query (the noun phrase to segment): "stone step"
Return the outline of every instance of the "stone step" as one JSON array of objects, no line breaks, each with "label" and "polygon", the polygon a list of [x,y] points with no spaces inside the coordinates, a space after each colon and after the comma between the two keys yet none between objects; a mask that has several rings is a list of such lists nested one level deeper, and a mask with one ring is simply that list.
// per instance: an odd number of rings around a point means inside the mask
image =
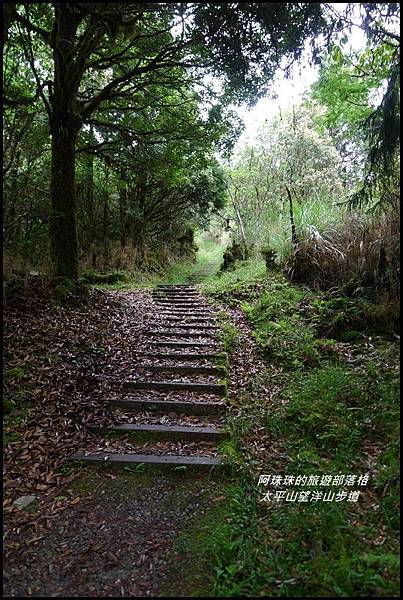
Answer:
[{"label": "stone step", "polygon": [[156,290],[163,291],[161,290],[173,291],[177,290],[182,291],[180,290],[188,291],[192,291],[197,292],[197,290],[194,286],[190,285],[166,285],[160,284],[162,285],[158,285],[153,289]]},{"label": "stone step", "polygon": [[215,467],[225,465],[220,458],[203,456],[188,456],[166,455],[150,455],[128,454],[102,453],[91,453],[87,454],[83,452],[77,452],[69,458],[73,461],[83,461],[91,463],[109,464],[119,466],[127,466],[133,464],[141,464],[159,466],[166,466],[177,467],[181,466],[205,468]]},{"label": "stone step", "polygon": [[178,359],[183,360],[181,359],[193,360],[206,359],[213,360],[220,356],[215,353],[184,353],[180,352],[176,353],[171,353],[153,352],[151,353],[145,353],[145,355],[155,358],[164,359],[164,358],[169,359]]},{"label": "stone step", "polygon": [[206,318],[204,317],[200,317],[186,316],[184,317],[173,315],[168,314],[163,316],[165,316],[167,321],[174,323],[179,323],[185,321],[186,324],[191,325],[197,323],[202,323],[206,325],[211,324],[216,324],[218,320],[213,317]]},{"label": "stone step", "polygon": [[207,332],[193,333],[187,331],[181,332],[176,332],[161,330],[162,331],[154,330],[149,330],[147,334],[154,336],[184,338],[184,337],[189,338],[210,338],[215,337],[214,332],[210,333]]},{"label": "stone step", "polygon": [[181,323],[180,319],[177,324],[169,323],[165,323],[164,321],[163,325],[165,328],[176,329],[181,329],[212,330],[217,330],[221,329],[218,326],[214,325],[210,325],[202,324],[204,325],[196,324],[181,324]]},{"label": "stone step", "polygon": [[161,304],[156,307],[157,314],[171,314],[175,316],[182,315],[186,315],[194,313],[194,316],[210,316],[213,314],[209,306],[202,306],[199,304],[190,306],[190,305],[165,304]]},{"label": "stone step", "polygon": [[183,298],[192,298],[190,299],[198,298],[204,297],[198,292],[194,291],[176,291],[170,290],[172,291],[162,290],[157,290],[152,292],[152,297],[163,298],[176,298],[174,297]]},{"label": "stone step", "polygon": [[198,308],[196,307],[204,308],[208,308],[208,304],[203,304],[199,302],[191,302],[175,301],[167,300],[169,301],[155,300],[156,304],[162,307],[167,308],[171,307],[174,308]]},{"label": "stone step", "polygon": [[182,414],[198,416],[205,415],[216,415],[225,412],[226,406],[224,402],[191,402],[160,400],[147,400],[132,398],[114,399],[109,402],[110,406],[119,407],[126,410],[137,411],[151,411],[167,413],[173,412],[178,414]]},{"label": "stone step", "polygon": [[198,366],[176,365],[142,365],[141,368],[147,371],[156,372],[177,373],[185,375],[188,374],[203,374],[210,375],[225,376],[226,370],[223,368],[211,366]]},{"label": "stone step", "polygon": [[211,307],[198,303],[193,304],[175,303],[162,303],[158,301],[156,304],[159,310],[181,310],[185,309],[189,311],[195,310],[202,310],[206,311]]},{"label": "stone step", "polygon": [[156,346],[175,347],[179,348],[202,347],[215,347],[217,343],[213,342],[207,342],[203,343],[197,342],[182,342],[160,341],[153,341],[149,343],[152,346]]},{"label": "stone step", "polygon": [[197,292],[168,292],[164,291],[162,292],[154,292],[152,295],[153,298],[160,300],[164,300],[179,299],[194,301],[195,300],[206,300],[205,296]]},{"label": "stone step", "polygon": [[125,389],[147,390],[172,391],[183,391],[207,393],[224,396],[226,392],[226,387],[222,384],[191,382],[154,381],[145,382],[141,381],[124,381],[123,384]]},{"label": "stone step", "polygon": [[177,327],[181,328],[190,329],[206,329],[219,330],[220,328],[215,321],[210,321],[207,319],[203,319],[191,320],[184,317],[174,318],[170,318],[163,315],[161,319],[162,320],[157,323],[161,323],[164,327],[173,328]]},{"label": "stone step", "polygon": [[187,426],[155,424],[141,424],[123,423],[125,424],[116,425],[110,428],[105,429],[90,425],[89,429],[96,433],[115,432],[124,434],[133,433],[147,433],[158,437],[171,438],[178,438],[195,441],[201,441],[216,442],[224,439],[228,437],[228,433],[223,430],[211,427],[195,426],[191,427]]},{"label": "stone step", "polygon": [[165,296],[157,295],[152,295],[152,299],[156,302],[201,302],[205,302],[205,298],[198,296],[194,295],[196,296],[170,295]]},{"label": "stone step", "polygon": [[181,298],[182,297],[188,298],[203,297],[199,292],[190,290],[183,291],[173,290],[155,290],[152,292],[152,296],[159,297],[177,297]]},{"label": "stone step", "polygon": [[213,313],[211,311],[199,310],[194,310],[190,311],[182,309],[174,309],[159,311],[158,314],[160,316],[173,316],[186,317],[193,316],[206,319],[206,318],[210,318]]}]

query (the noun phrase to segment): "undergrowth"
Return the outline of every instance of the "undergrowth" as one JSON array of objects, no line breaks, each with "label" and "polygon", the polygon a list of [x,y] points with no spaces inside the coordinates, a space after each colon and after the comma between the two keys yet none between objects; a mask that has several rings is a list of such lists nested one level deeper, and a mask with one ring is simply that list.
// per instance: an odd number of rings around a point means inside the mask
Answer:
[{"label": "undergrowth", "polygon": [[[333,596],[397,596],[399,592],[399,518],[399,351],[396,330],[398,322],[395,312],[388,303],[375,303],[364,297],[346,297],[334,290],[329,294],[290,284],[279,272],[269,274],[261,272],[259,264],[244,263],[236,270],[206,283],[205,289],[224,304],[241,307],[247,316],[253,337],[268,366],[268,371],[255,375],[250,389],[260,389],[261,401],[257,402],[245,392],[228,399],[235,409],[229,425],[232,432],[230,447],[223,449],[236,463],[236,487],[225,519],[209,540],[209,547],[217,562],[213,594],[225,597],[256,596],[328,597]],[[356,477],[353,488],[340,483],[333,491],[359,491],[357,501],[276,502],[264,500],[264,494],[278,490],[330,491],[327,487],[257,486],[260,473],[295,477],[352,475]],[[358,485],[359,476],[369,477],[366,484]],[[266,389],[271,389],[270,402],[266,401]]]}]

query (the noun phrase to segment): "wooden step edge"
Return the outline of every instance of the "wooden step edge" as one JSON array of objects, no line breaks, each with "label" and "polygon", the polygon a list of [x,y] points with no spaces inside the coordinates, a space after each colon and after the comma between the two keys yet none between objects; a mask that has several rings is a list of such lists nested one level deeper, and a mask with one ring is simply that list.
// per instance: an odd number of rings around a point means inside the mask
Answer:
[{"label": "wooden step edge", "polygon": [[195,426],[194,427],[174,425],[154,424],[139,424],[126,423],[107,428],[93,426],[87,428],[94,433],[120,433],[125,434],[146,433],[156,437],[173,438],[171,437],[189,440],[206,441],[216,442],[224,439],[228,437],[228,432],[211,427]]},{"label": "wooden step edge", "polygon": [[226,406],[224,402],[187,402],[163,400],[144,400],[132,398],[114,399],[109,401],[109,405],[113,407],[117,407],[135,411],[147,411],[167,413],[173,412],[179,414],[184,414],[197,416],[216,415],[226,412]]},{"label": "wooden step edge", "polygon": [[194,392],[207,393],[217,395],[224,396],[226,392],[226,387],[222,384],[199,383],[191,382],[178,382],[162,381],[140,382],[139,381],[133,382],[128,381],[123,383],[124,389],[148,390],[163,391],[179,391]]},{"label": "wooden step edge", "polygon": [[150,330],[146,333],[151,336],[156,336],[178,338],[214,338],[216,337],[214,333],[210,333],[203,331],[199,333],[194,333],[186,331],[182,332],[172,331],[168,331],[160,330],[162,331],[154,330]]},{"label": "wooden step edge", "polygon": [[127,466],[131,464],[138,464],[162,466],[169,466],[176,467],[180,466],[199,467],[206,468],[224,466],[223,460],[217,457],[197,456],[158,455],[123,454],[113,453],[91,453],[77,452],[71,456],[69,460],[74,461],[83,461],[93,463],[107,464],[119,466],[120,465]]},{"label": "wooden step edge", "polygon": [[226,353],[209,353],[183,353],[179,352],[175,353],[152,352],[146,352],[142,355],[156,358],[179,359],[197,360],[201,359],[216,360]]},{"label": "wooden step edge", "polygon": [[152,288],[152,293],[165,293],[163,292],[172,293],[200,293],[200,291],[193,286],[185,287],[181,287],[175,286],[171,287],[167,286],[162,286],[160,287],[156,287]]},{"label": "wooden step edge", "polygon": [[220,329],[220,327],[215,325],[211,325],[205,324],[201,325],[196,323],[195,324],[183,323],[183,325],[180,320],[176,323],[168,322],[163,322],[160,326],[171,329],[185,329],[189,330],[194,329],[207,330],[211,330],[216,331]]},{"label": "wooden step edge", "polygon": [[179,314],[183,314],[191,316],[202,317],[214,317],[215,313],[212,306],[202,306],[198,305],[193,307],[191,306],[176,306],[165,304],[157,304],[158,313],[171,314],[175,316]]},{"label": "wooden step edge", "polygon": [[[185,324],[190,327],[194,324],[202,323],[208,326],[211,324],[217,327],[217,319],[211,317],[207,318],[201,317],[186,317]],[[167,322],[172,323],[181,323],[185,319],[180,316],[171,315],[167,314],[169,315],[164,315]]]},{"label": "wooden step edge", "polygon": [[164,292],[166,293],[152,294],[152,299],[155,300],[168,301],[168,300],[191,301],[206,301],[206,297],[196,294],[176,294],[170,293]]},{"label": "wooden step edge", "polygon": [[142,365],[138,368],[142,370],[142,371],[170,373],[175,374],[181,374],[185,375],[192,374],[208,375],[221,376],[219,375],[225,376],[226,370],[223,368],[213,366],[202,366],[180,365],[171,365],[163,364],[161,365]]},{"label": "wooden step edge", "polygon": [[201,297],[187,298],[169,297],[165,298],[161,297],[157,297],[153,296],[153,300],[156,302],[163,304],[169,303],[176,304],[174,303],[192,304],[190,305],[202,303],[207,304],[206,299]]},{"label": "wooden step edge", "polygon": [[192,347],[215,347],[217,343],[211,342],[204,343],[190,342],[180,342],[158,341],[151,341],[150,344],[152,346],[178,347],[185,347],[183,348]]},{"label": "wooden step edge", "polygon": [[152,291],[152,297],[157,298],[192,298],[190,299],[199,298],[203,298],[203,295],[195,291],[194,292],[190,291],[174,291],[162,290]]},{"label": "wooden step edge", "polygon": [[200,311],[187,311],[179,310],[177,311],[171,310],[167,311],[158,311],[157,316],[177,316],[182,318],[185,317],[197,317],[205,319],[206,318],[210,318],[213,313],[212,312]]},{"label": "wooden step edge", "polygon": [[202,303],[196,302],[198,303],[170,302],[165,302],[155,301],[155,303],[158,307],[163,308],[176,308],[199,309],[206,309],[211,308],[207,305],[203,305]]}]

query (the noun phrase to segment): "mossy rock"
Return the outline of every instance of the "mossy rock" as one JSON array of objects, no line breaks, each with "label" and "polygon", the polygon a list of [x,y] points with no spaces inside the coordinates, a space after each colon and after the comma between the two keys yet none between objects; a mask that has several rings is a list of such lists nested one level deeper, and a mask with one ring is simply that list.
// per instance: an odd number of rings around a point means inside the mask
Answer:
[{"label": "mossy rock", "polygon": [[247,257],[248,253],[246,249],[234,240],[231,245],[231,246],[227,248],[223,255],[223,262],[220,268],[221,273],[223,271],[234,270],[237,262],[247,260],[248,256]]},{"label": "mossy rock", "polygon": [[3,398],[3,413],[4,415],[8,415],[14,410],[15,406],[12,400],[7,398]]},{"label": "mossy rock", "polygon": [[275,262],[277,257],[275,250],[274,250],[269,247],[265,247],[267,248],[262,248],[260,252],[264,259],[265,260],[266,268],[269,271],[275,268],[276,266]]}]

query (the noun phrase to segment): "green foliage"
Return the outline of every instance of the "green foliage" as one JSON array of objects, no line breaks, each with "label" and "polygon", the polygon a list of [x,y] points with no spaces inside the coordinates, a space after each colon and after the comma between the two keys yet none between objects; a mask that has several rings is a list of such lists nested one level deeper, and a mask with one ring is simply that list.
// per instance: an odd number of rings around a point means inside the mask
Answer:
[{"label": "green foliage", "polygon": [[360,378],[353,378],[350,370],[344,367],[331,365],[315,370],[301,380],[293,382],[287,389],[285,394],[290,400],[286,412],[286,419],[291,428],[294,423],[299,435],[303,436],[303,444],[307,446],[314,446],[321,452],[333,452],[337,454],[339,460],[347,453],[352,452],[361,441],[363,432],[357,427],[356,416],[350,408],[363,403],[362,390],[362,383]]},{"label": "green foliage", "polygon": [[362,51],[346,53],[340,45],[335,44],[322,61],[319,80],[312,86],[312,98],[327,108],[322,122],[331,133],[344,157],[345,170],[349,173],[351,189],[350,204],[355,207],[363,205],[387,207],[391,205],[396,209],[398,205],[398,182],[400,135],[400,104],[399,81],[400,38],[397,34],[397,24],[400,13],[399,6],[390,4],[391,14],[383,13],[381,4],[365,4],[364,26],[368,35],[366,47]]},{"label": "green foliage", "polygon": [[[373,327],[383,328],[368,316],[387,314],[387,309],[370,303],[368,299],[324,296],[287,284],[280,274],[260,275],[260,281],[249,266],[250,281],[246,279],[232,286],[226,281],[226,291],[220,291],[221,279],[216,280],[216,296],[229,303],[243,290],[246,298],[241,304],[257,338],[267,342],[273,325],[280,324],[274,344],[276,368],[271,355],[268,359],[268,372],[255,377],[255,385],[231,399],[232,417],[229,423],[232,434],[229,452],[237,467],[239,487],[226,522],[211,539],[218,566],[214,594],[220,596],[296,597],[361,596],[398,596],[399,434],[399,350],[396,342],[367,335]],[[352,473],[359,475],[368,471],[371,475],[367,488],[362,488],[359,503],[275,503],[272,507],[261,501],[264,490],[256,487],[259,473],[306,475]],[[338,330],[354,334],[347,345],[348,353],[336,352],[334,340],[319,335],[335,335]],[[296,355],[300,368],[306,355],[315,349],[315,364],[305,362],[304,368],[290,369],[290,353]],[[294,346],[288,345],[293,331],[299,333]],[[230,275],[235,282],[243,266]],[[258,451],[250,455],[254,443]],[[358,322],[361,335],[356,337]],[[265,402],[268,388],[270,401]],[[350,363],[350,350],[355,359]],[[282,353],[282,345],[290,351]]]},{"label": "green foliage", "polygon": [[269,272],[272,269],[276,268],[276,252],[271,247],[267,246],[262,248],[261,248],[260,252],[264,259],[265,260],[266,268]]},{"label": "green foliage", "polygon": [[235,239],[233,239],[231,245],[227,247],[223,255],[223,262],[220,268],[220,272],[235,269],[237,262],[247,259],[247,253],[245,249],[241,244],[237,243]]},{"label": "green foliage", "polygon": [[238,338],[239,334],[237,328],[231,323],[227,321],[221,322],[220,337],[221,341],[224,352],[230,354],[234,351],[238,343]]},{"label": "green foliage", "polygon": [[11,380],[17,380],[17,381],[26,379],[28,375],[28,367],[24,365],[25,366],[20,366],[11,368],[4,371],[4,376],[6,380],[6,381]]},{"label": "green foliage", "polygon": [[266,272],[265,262],[251,260],[237,265],[235,270],[222,273],[217,277],[207,280],[203,286],[203,290],[214,295],[218,295],[223,299],[228,298],[228,300],[233,299],[233,296],[248,295],[248,290],[254,287],[254,284],[260,283]]},{"label": "green foliage", "polygon": [[11,413],[15,406],[11,399],[4,397],[3,398],[3,413],[4,415],[8,415]]},{"label": "green foliage", "polygon": [[62,305],[76,305],[84,302],[88,293],[88,287],[85,281],[75,281],[68,278],[59,276],[54,278],[52,282],[53,290],[53,296],[56,303]]},{"label": "green foliage", "polygon": [[[174,252],[179,249],[175,243],[187,228],[189,220],[205,219],[210,209],[223,208],[226,197],[222,171],[213,157],[216,150],[229,153],[240,130],[239,118],[227,106],[232,102],[246,99],[251,103],[267,87],[282,57],[294,59],[300,55],[303,40],[309,35],[316,34],[326,25],[320,4],[280,5],[266,9],[240,3],[231,6],[208,4],[104,4],[71,11],[68,5],[53,6],[49,3],[9,4],[5,14],[6,145],[8,203],[6,217],[10,252],[36,261],[48,254],[46,227],[48,223],[54,267],[57,275],[78,279],[78,251],[94,268],[122,267],[111,263],[112,246],[121,245],[120,262],[126,260],[138,266],[148,263],[148,248],[161,252],[165,246]],[[212,74],[222,78],[224,94],[216,94]],[[63,165],[63,169],[54,169],[50,179],[51,155],[53,165]],[[273,24],[277,29],[276,42],[272,37]],[[104,164],[94,166],[93,155]],[[22,226],[16,212],[24,214]],[[75,198],[77,188],[79,199],[77,212]],[[132,256],[124,256],[127,246]],[[16,208],[13,203],[23,195]],[[77,165],[78,182],[74,182]],[[32,94],[32,80],[36,88]]]},{"label": "green foliage", "polygon": [[[326,27],[326,22],[323,17],[321,4],[303,3],[296,5],[285,3],[270,5],[263,3],[234,3],[230,4],[198,3],[194,15],[195,30],[199,41],[198,51],[203,59],[209,58],[212,62],[211,72],[221,78],[227,99],[232,102],[244,100],[253,102],[267,91],[267,87],[282,57],[298,58],[302,49],[302,40],[309,36],[314,36]],[[275,44],[273,40],[273,27],[276,31]]]},{"label": "green foliage", "polygon": [[128,282],[128,276],[127,272],[123,271],[112,271],[108,273],[98,273],[94,271],[89,270],[82,273],[81,277],[82,281],[86,282],[90,284],[114,284],[120,282]]},{"label": "green foliage", "polygon": [[326,230],[339,218],[342,210],[338,205],[342,202],[345,192],[340,157],[330,136],[324,130],[317,126],[317,122],[323,111],[320,107],[311,106],[307,109],[301,105],[292,111],[288,111],[272,119],[262,127],[253,146],[245,146],[239,154],[235,163],[229,171],[230,192],[235,200],[240,212],[248,245],[259,249],[268,246],[278,255],[278,261],[283,261],[291,251],[291,231],[286,186],[290,189],[294,202],[294,218],[298,235],[303,238],[311,225],[318,227],[320,231]]},{"label": "green foliage", "polygon": [[280,283],[275,286],[273,291],[263,293],[258,301],[247,312],[248,317],[254,329],[254,336],[259,347],[266,358],[288,369],[298,369],[304,367],[313,367],[319,364],[323,347],[321,340],[317,340],[314,329],[306,322],[300,319],[299,312],[300,303],[307,297],[307,293],[297,288]]}]

